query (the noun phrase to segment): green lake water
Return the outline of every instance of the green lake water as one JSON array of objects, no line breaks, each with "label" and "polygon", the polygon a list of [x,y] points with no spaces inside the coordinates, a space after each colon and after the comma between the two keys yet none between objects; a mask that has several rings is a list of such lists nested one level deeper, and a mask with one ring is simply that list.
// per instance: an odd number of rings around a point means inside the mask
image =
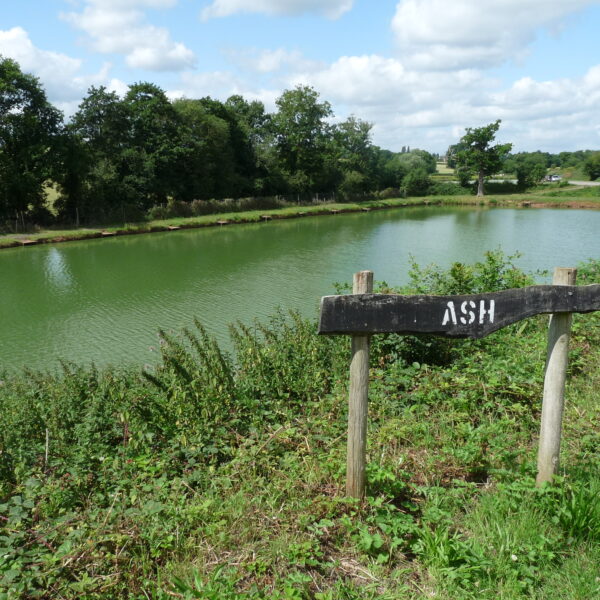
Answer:
[{"label": "green lake water", "polygon": [[316,315],[320,296],[334,292],[333,282],[351,282],[354,271],[372,269],[376,280],[396,284],[406,283],[410,254],[421,264],[434,262],[446,267],[455,261],[471,262],[481,259],[485,250],[501,248],[507,253],[523,252],[517,263],[526,270],[551,269],[555,266],[572,266],[589,258],[600,258],[600,211],[557,209],[485,209],[421,207],[322,217],[308,217],[292,220],[114,238],[4,250],[0,252],[0,370],[20,368],[56,368],[59,358],[81,363],[141,365],[155,361],[158,329],[178,331],[198,317],[219,340],[227,344],[227,324],[239,320],[247,323],[268,317],[279,306],[298,309],[307,315]]}]

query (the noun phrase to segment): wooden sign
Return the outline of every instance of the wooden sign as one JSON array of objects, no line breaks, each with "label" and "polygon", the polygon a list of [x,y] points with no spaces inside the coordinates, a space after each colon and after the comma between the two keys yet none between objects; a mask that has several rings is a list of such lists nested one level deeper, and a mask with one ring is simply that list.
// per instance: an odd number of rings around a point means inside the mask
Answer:
[{"label": "wooden sign", "polygon": [[373,294],[373,272],[365,271],[354,274],[353,295],[326,296],[322,298],[318,333],[323,334],[352,334],[352,355],[350,367],[347,474],[346,491],[348,496],[361,498],[365,491],[366,444],[369,369],[369,339],[372,334],[388,333],[409,334],[427,334],[455,338],[482,338],[500,329],[534,315],[545,313],[551,314],[548,338],[548,351],[545,376],[538,458],[538,484],[550,481],[558,469],[568,351],[572,312],[582,313],[600,310],[600,285],[575,286],[576,268],[556,268],[552,285],[530,287],[473,295],[441,296],[421,295]]},{"label": "wooden sign", "polygon": [[321,299],[319,334],[364,334],[387,333],[411,334],[420,333],[459,338],[481,338],[516,322],[541,313],[582,313],[600,310],[600,285],[578,286],[547,285],[529,287],[475,295],[447,296],[374,294],[326,296]]}]

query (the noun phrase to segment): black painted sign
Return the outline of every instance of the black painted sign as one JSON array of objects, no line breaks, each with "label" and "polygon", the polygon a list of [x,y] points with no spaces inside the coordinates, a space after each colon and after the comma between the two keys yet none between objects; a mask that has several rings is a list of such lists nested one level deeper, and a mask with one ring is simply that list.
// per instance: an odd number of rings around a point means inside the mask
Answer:
[{"label": "black painted sign", "polygon": [[518,321],[542,313],[578,312],[582,313],[600,310],[600,285],[577,286],[547,285],[513,289],[497,292],[472,295],[448,296],[377,294],[323,296],[321,303],[319,334],[426,333],[446,337],[469,338],[481,338]]}]

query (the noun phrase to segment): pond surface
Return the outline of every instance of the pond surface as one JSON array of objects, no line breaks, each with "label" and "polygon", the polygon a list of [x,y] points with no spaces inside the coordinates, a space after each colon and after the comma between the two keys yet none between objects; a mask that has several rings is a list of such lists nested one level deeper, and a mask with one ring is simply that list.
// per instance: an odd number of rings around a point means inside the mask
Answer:
[{"label": "pond surface", "polygon": [[376,279],[394,285],[406,283],[411,254],[422,265],[434,262],[446,267],[456,260],[470,263],[481,259],[485,250],[501,248],[507,253],[523,252],[517,264],[527,270],[551,269],[555,266],[573,266],[588,258],[600,258],[600,211],[557,209],[488,209],[421,207],[298,219],[255,224],[122,237],[6,250],[0,251],[0,370],[25,367],[55,369],[60,358],[81,363],[141,365],[155,361],[158,329],[179,331],[197,316],[220,341],[227,342],[227,323],[267,318],[278,306],[298,309],[307,315],[316,316],[320,296],[335,293],[333,282],[351,282],[354,271],[372,269]]}]

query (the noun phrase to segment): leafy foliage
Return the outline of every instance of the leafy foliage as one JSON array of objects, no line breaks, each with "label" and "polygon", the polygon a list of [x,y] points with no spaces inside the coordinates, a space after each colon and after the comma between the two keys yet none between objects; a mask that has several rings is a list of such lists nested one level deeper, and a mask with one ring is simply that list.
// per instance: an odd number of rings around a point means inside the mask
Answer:
[{"label": "leafy foliage", "polygon": [[462,168],[472,173],[476,173],[478,177],[478,188],[477,195],[482,197],[484,176],[492,175],[500,170],[504,159],[511,149],[513,144],[499,144],[491,145],[502,121],[498,120],[488,125],[478,128],[467,128],[465,134],[460,141],[461,150],[456,155],[456,163],[458,169]]},{"label": "leafy foliage", "polygon": [[[590,423],[596,421],[600,329],[597,314],[578,316],[573,325],[572,354],[564,444],[566,469],[552,485],[536,488],[533,482],[543,369],[546,319],[531,319],[478,341],[457,342],[446,350],[412,338],[373,339],[370,396],[368,495],[363,503],[343,498],[348,340],[315,336],[315,324],[294,314],[277,313],[269,322],[231,328],[235,353],[225,353],[199,324],[178,336],[162,335],[161,362],[143,375],[132,371],[104,371],[65,364],[61,373],[28,373],[0,377],[0,598],[219,598],[337,600],[443,597],[454,598],[592,598],[598,595],[597,571],[600,512],[597,466],[600,445]],[[514,259],[495,250],[473,265],[453,265],[450,270],[413,265],[410,291],[438,293],[483,291],[528,284],[531,278],[514,267]],[[599,261],[590,261],[579,268],[580,283],[600,282]]]},{"label": "leafy foliage", "polygon": [[23,74],[15,60],[0,57],[0,220],[11,218],[16,220],[17,225],[25,226],[26,212],[35,213],[39,221],[45,198],[43,189],[44,183],[52,174],[53,161],[52,157],[62,122],[62,115],[47,101],[45,93],[37,79],[31,75]]}]

